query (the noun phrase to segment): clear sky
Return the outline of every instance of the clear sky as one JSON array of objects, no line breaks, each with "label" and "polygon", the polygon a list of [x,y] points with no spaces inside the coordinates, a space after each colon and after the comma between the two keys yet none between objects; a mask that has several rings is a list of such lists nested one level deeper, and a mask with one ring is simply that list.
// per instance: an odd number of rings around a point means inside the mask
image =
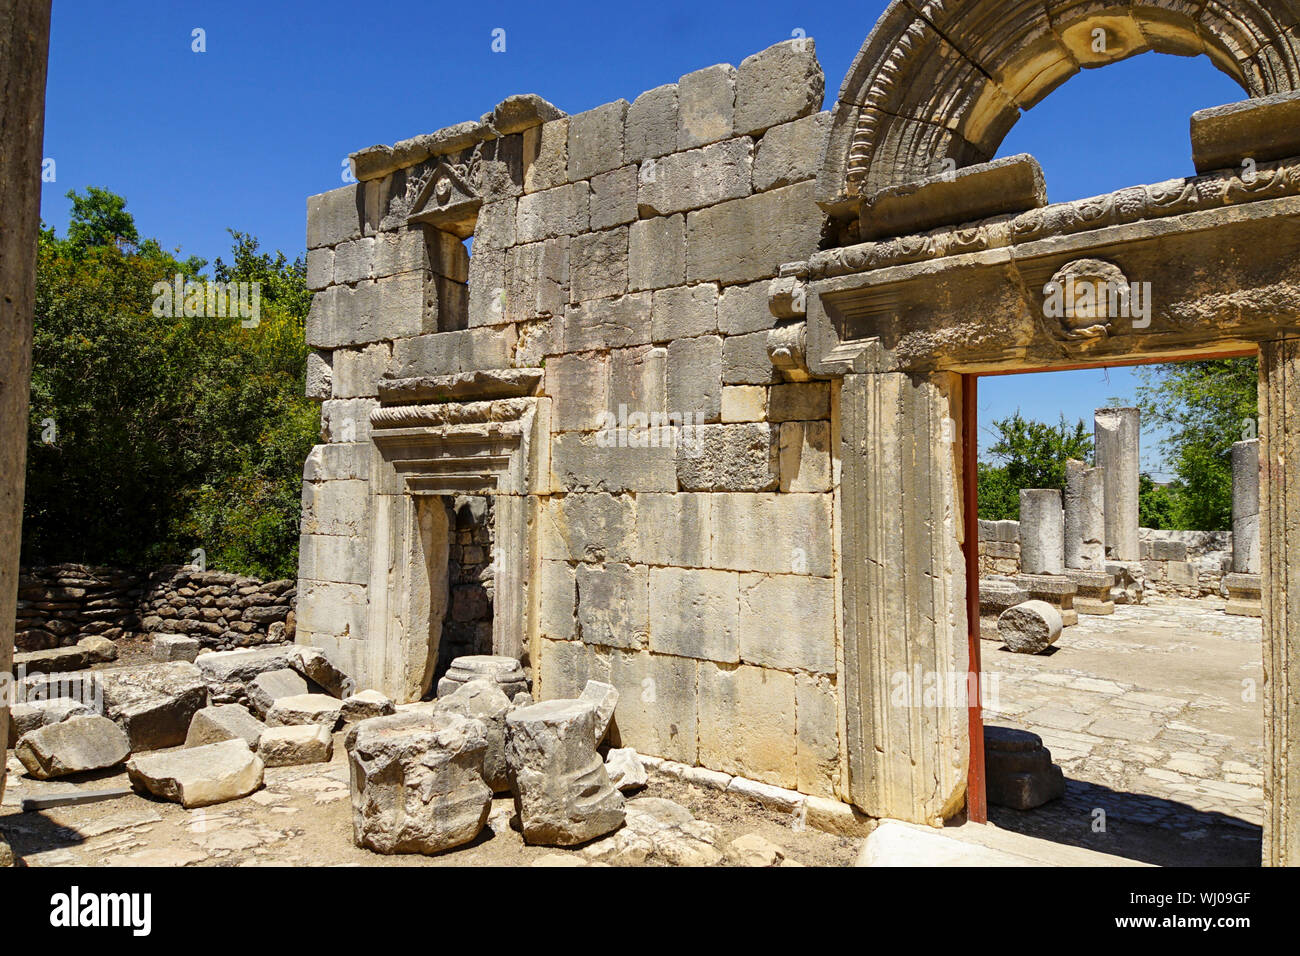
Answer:
[{"label": "clear sky", "polygon": [[[827,75],[827,106],[885,2],[710,3],[657,0],[651,3],[503,2],[461,5],[313,0],[205,3],[147,0],[118,3],[54,0],[44,155],[55,161],[56,181],[43,185],[42,216],[61,232],[67,227],[68,190],[102,185],[125,196],[142,234],[210,261],[229,252],[228,227],[251,232],[268,248],[303,254],[306,196],[341,186],[342,163],[351,150],[391,142],[480,116],[510,94],[534,91],[571,114],[666,83],[692,70],[720,62],[738,63],[748,54],[801,33],[813,37]],[[1187,119],[1194,110],[1244,99],[1244,92],[1206,60],[1147,55],[1075,76],[1022,119],[1003,144],[1001,155],[1031,152],[1044,166],[1051,200],[1064,201],[1193,173]],[[1113,396],[1132,401],[1136,375],[1121,369],[983,380],[979,407],[983,423],[1017,410],[1044,420],[1085,417]],[[492,52],[493,30],[505,30],[505,53]],[[202,29],[206,52],[193,52],[193,30]]]}]

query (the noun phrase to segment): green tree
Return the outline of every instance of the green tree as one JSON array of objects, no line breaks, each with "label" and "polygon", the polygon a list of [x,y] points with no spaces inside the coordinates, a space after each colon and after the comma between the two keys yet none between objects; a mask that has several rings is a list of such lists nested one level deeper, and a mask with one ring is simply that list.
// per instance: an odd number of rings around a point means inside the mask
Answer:
[{"label": "green tree", "polygon": [[1252,358],[1177,363],[1142,368],[1143,383],[1138,389],[1138,403],[1147,424],[1157,425],[1167,433],[1161,447],[1178,480],[1176,489],[1170,493],[1172,504],[1169,519],[1173,528],[1189,530],[1224,530],[1231,526],[1231,447],[1234,442],[1257,435],[1258,401],[1258,363]]},{"label": "green tree", "polygon": [[1065,489],[1065,462],[1070,459],[1087,460],[1092,456],[1093,440],[1082,419],[1072,426],[1062,417],[1056,426],[1025,419],[1018,410],[1014,415],[994,422],[992,426],[999,438],[987,451],[994,462],[980,462],[978,475],[979,517],[988,520],[1017,520],[1019,516],[1019,491],[1023,489]]},{"label": "green tree", "polygon": [[106,190],[94,189],[74,198],[67,238],[43,228],[38,250],[29,454],[22,558],[29,563],[68,560],[143,565],[189,559],[194,547],[206,550],[210,567],[265,576],[293,576],[296,567],[298,504],[302,463],[318,431],[318,412],[303,396],[307,352],[302,331],[308,297],[303,262],[258,253],[255,239],[236,232],[233,265],[216,264],[221,280],[263,282],[260,322],[247,329],[236,319],[153,315],[155,283],[201,279],[202,259],[179,260],[150,239],[140,241],[124,200]]}]

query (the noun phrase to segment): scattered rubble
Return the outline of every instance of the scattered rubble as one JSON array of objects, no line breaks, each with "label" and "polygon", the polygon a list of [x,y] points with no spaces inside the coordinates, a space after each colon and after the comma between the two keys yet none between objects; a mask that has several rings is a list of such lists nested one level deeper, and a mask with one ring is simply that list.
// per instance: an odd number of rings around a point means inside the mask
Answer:
[{"label": "scattered rubble", "polygon": [[461,685],[448,697],[438,699],[435,710],[457,714],[469,718],[476,718],[484,724],[488,746],[484,758],[482,773],[484,780],[494,793],[508,792],[511,788],[506,756],[506,718],[512,704],[494,680],[478,677]]},{"label": "scattered rubble", "polygon": [[624,793],[632,792],[644,788],[648,782],[648,773],[635,750],[631,748],[613,748],[605,756],[605,766],[612,786]]},{"label": "scattered rubble", "polygon": [[184,744],[193,715],[207,704],[207,686],[197,666],[187,662],[170,662],[103,672],[102,682],[105,715],[116,722],[127,734],[132,752],[155,750]]},{"label": "scattered rubble", "polygon": [[15,704],[10,708],[10,717],[8,747],[13,748],[22,736],[36,729],[63,721],[75,716],[89,716],[94,712],[79,701],[61,697]]},{"label": "scattered rubble", "polygon": [[257,746],[259,755],[267,767],[295,766],[306,764],[329,762],[333,753],[333,737],[330,729],[319,723],[306,725],[271,727],[264,731]]},{"label": "scattered rubble", "polygon": [[296,670],[287,667],[260,673],[247,684],[246,691],[249,709],[260,719],[264,720],[276,701],[282,698],[304,695],[311,691],[305,678]]},{"label": "scattered rubble", "polygon": [[394,701],[376,690],[365,690],[348,697],[342,701],[341,714],[345,723],[354,723],[373,717],[393,715],[396,711]]},{"label": "scattered rubble", "polygon": [[456,658],[437,685],[437,696],[441,698],[449,696],[461,685],[476,677],[487,677],[495,680],[508,698],[512,699],[519,693],[529,691],[528,682],[519,661],[513,657],[493,655],[470,655]]},{"label": "scattered rubble", "polygon": [[264,724],[252,715],[246,707],[236,704],[212,705],[199,711],[192,718],[184,746],[188,749],[234,739],[242,739],[253,749],[257,748],[259,740],[266,728]]},{"label": "scattered rubble", "polygon": [[151,652],[154,659],[161,662],[181,661],[194,662],[198,655],[202,645],[199,639],[182,635],[161,633],[154,636],[151,646]]},{"label": "scattered rubble", "polygon": [[341,718],[342,701],[324,694],[307,693],[278,699],[266,714],[266,722],[269,727],[315,724],[325,725],[331,732],[339,725]]}]

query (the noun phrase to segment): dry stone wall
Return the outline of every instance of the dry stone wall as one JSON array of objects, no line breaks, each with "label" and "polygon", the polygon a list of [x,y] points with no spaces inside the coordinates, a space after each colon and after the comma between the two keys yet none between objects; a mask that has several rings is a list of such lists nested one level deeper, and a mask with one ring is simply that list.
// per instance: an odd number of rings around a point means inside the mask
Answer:
[{"label": "dry stone wall", "polygon": [[[840,773],[834,500],[839,454],[832,444],[838,395],[829,383],[785,380],[769,359],[769,286],[785,263],[805,259],[818,247],[825,219],[812,198],[819,154],[829,126],[823,75],[810,40],[782,43],[739,64],[710,66],[643,94],[567,117],[535,97],[508,100],[478,121],[353,156],[359,184],[308,199],[309,283],[316,292],[308,322],[309,395],[323,402],[323,433],[305,468],[298,639],[321,646],[361,674],[387,666],[374,657],[403,581],[382,550],[401,485],[372,441],[372,416],[388,415],[396,390],[437,402],[469,401],[458,384],[494,370],[539,368],[538,400],[549,400],[543,486],[528,497],[531,563],[524,586],[530,606],[524,652],[542,698],[574,697],[590,678],[610,682],[621,692],[613,732],[623,747],[815,794],[835,795]],[[525,544],[512,538],[495,542],[506,553]],[[473,232],[472,257],[460,241]]]},{"label": "dry stone wall", "polygon": [[205,648],[226,649],[292,640],[296,582],[289,580],[263,582],[255,578],[182,567],[170,567],[151,573],[99,566],[64,564],[24,569],[21,573],[17,617],[17,648],[23,652],[75,645],[82,638],[95,635],[112,641],[140,633],[177,633],[199,638]]}]

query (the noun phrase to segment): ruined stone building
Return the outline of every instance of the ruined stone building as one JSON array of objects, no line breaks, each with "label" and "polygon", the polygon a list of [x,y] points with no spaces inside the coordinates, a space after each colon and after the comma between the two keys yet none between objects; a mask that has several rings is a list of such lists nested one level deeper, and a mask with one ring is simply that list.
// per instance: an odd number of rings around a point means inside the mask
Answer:
[{"label": "ruined stone building", "polygon": [[[909,1],[890,5],[824,112],[825,81],[811,40],[789,40],[730,66],[711,66],[636,97],[569,116],[536,96],[511,97],[478,120],[352,155],[358,183],[308,199],[310,395],[323,403],[323,435],[305,467],[297,640],[326,648],[359,681],[407,702],[427,696],[450,655],[493,652],[522,659],[540,699],[574,695],[593,677],[620,689],[614,736],[641,752],[850,803],[868,815],[932,823],[983,806],[979,708],[950,697],[931,705],[890,703],[900,677],[978,671],[976,555],[973,538],[974,395],[979,374],[1258,353],[1261,367],[1260,490],[1268,768],[1267,862],[1300,861],[1300,779],[1284,758],[1300,723],[1289,667],[1300,618],[1300,484],[1285,478],[1300,454],[1300,4],[1293,0]],[[1052,206],[1032,157],[994,158],[1018,117],[1079,71],[1148,51],[1205,56],[1242,85],[1245,102],[1196,115],[1190,128],[1197,175]],[[1151,282],[1150,322],[1045,309],[1043,288],[1113,280]]]}]

